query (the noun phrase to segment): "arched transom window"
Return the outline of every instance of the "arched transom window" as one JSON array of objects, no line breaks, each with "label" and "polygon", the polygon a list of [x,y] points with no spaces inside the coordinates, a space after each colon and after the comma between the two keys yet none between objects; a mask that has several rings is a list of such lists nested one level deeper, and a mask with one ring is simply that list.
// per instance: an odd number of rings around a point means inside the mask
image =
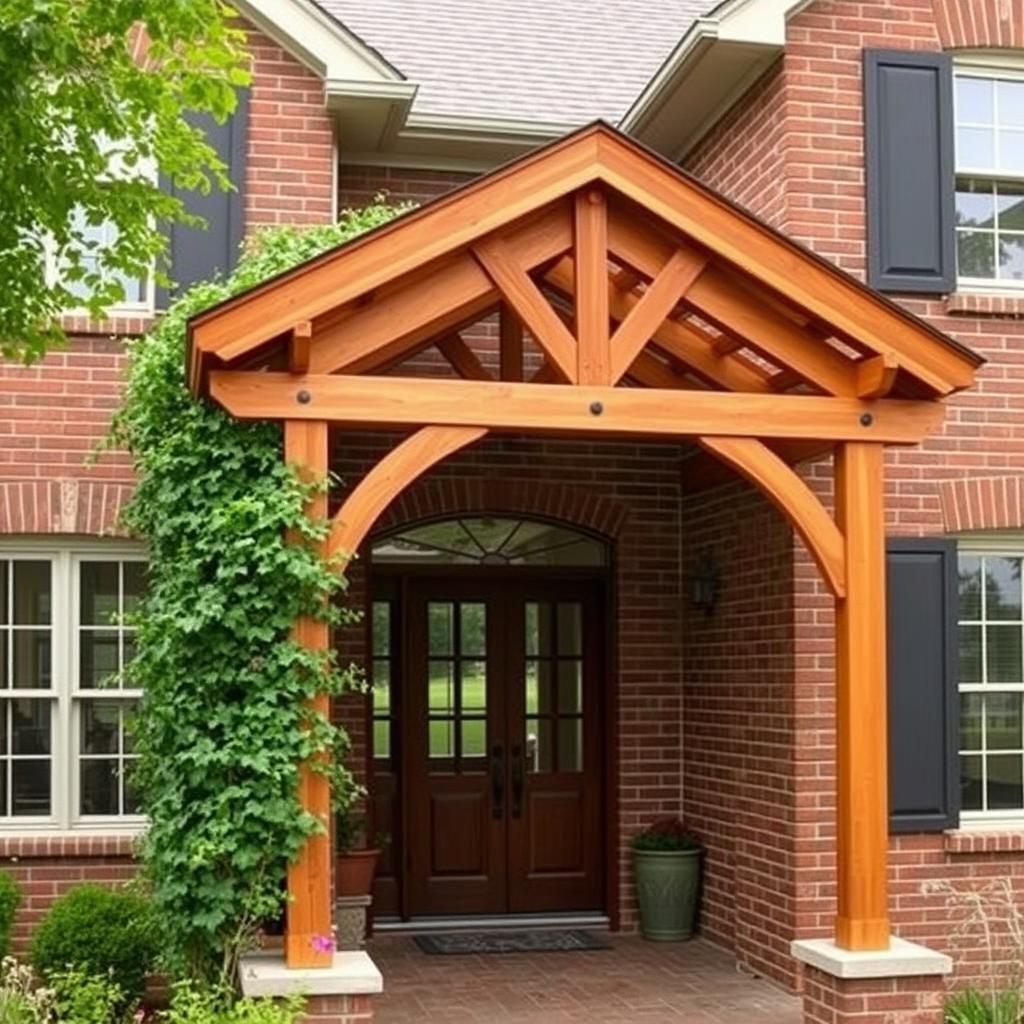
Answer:
[{"label": "arched transom window", "polygon": [[607,562],[606,546],[600,540],[558,524],[522,518],[479,516],[454,518],[411,527],[378,539],[372,544],[371,559],[378,564],[438,565],[476,564],[490,566],[564,566],[587,567],[604,566]]}]

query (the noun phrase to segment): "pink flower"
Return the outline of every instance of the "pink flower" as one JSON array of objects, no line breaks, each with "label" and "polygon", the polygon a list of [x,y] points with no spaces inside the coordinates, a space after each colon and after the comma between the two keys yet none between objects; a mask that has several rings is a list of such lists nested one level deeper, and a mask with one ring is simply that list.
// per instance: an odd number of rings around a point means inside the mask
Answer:
[{"label": "pink flower", "polygon": [[336,946],[334,938],[329,935],[314,935],[311,939],[312,948],[319,953],[334,953]]}]

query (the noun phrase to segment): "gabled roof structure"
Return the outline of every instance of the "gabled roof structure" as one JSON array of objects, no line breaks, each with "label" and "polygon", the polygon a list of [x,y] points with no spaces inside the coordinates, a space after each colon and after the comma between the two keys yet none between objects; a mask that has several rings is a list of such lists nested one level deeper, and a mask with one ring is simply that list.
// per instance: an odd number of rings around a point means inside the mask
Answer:
[{"label": "gabled roof structure", "polygon": [[[323,549],[345,562],[392,499],[436,462],[494,432],[536,435],[668,437],[692,441],[759,487],[801,535],[836,600],[837,806],[837,944],[849,950],[888,948],[884,444],[915,444],[943,421],[943,398],[971,384],[980,358],[601,123],[595,124],[380,229],[197,316],[189,324],[190,385],[241,418],[283,420],[285,458],[302,472],[321,478],[328,473],[330,424],[350,430],[399,427],[408,435],[345,496]],[[286,959],[289,967],[328,966],[331,959],[313,941],[330,931],[330,841],[321,835],[312,837],[290,870]],[[835,516],[788,464],[809,445],[834,449]],[[498,364],[489,370],[459,332],[495,312],[501,313]],[[299,793],[306,810],[327,820],[330,808],[327,779],[306,765]],[[452,380],[413,376],[404,363],[434,345],[455,372]],[[319,652],[330,645],[326,623],[305,618],[296,624],[296,640]],[[527,369],[523,340],[528,331],[544,361]],[[310,498],[310,515],[326,516],[326,494]],[[328,714],[326,695],[314,706]]]}]

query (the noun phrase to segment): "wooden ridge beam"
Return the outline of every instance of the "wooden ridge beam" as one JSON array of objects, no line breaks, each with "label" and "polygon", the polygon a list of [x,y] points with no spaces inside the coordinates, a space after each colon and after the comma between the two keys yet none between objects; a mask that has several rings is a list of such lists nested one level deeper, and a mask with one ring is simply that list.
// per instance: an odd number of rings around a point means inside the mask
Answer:
[{"label": "wooden ridge beam", "polygon": [[487,432],[485,428],[426,426],[404,439],[365,475],[346,498],[334,516],[326,546],[327,557],[337,559],[340,572],[355,553],[385,508],[411,483],[434,465],[450,455],[482,438]]},{"label": "wooden ridge beam", "polygon": [[687,249],[679,249],[674,252],[619,325],[611,341],[611,382],[618,381],[637,356],[706,267],[708,261],[701,255]]},{"label": "wooden ridge beam", "polygon": [[493,376],[488,372],[479,359],[458,333],[452,333],[438,340],[436,346],[443,356],[463,379],[476,380],[494,380]]},{"label": "wooden ridge beam", "polygon": [[489,238],[475,245],[472,250],[474,256],[504,298],[528,328],[549,359],[565,379],[571,382],[577,379],[577,342],[510,248],[501,238]]},{"label": "wooden ridge beam", "polygon": [[834,596],[841,599],[846,593],[846,572],[844,539],[839,529],[821,502],[799,475],[758,439],[747,437],[703,437],[697,438],[700,446],[725,462],[760,489],[789,521],[806,545]]},{"label": "wooden ridge beam", "polygon": [[851,440],[899,444],[917,443],[941,423],[946,410],[940,403],[883,399],[874,401],[818,396],[732,393],[565,385],[548,385],[418,378],[321,375],[293,376],[288,374],[210,371],[210,396],[240,419],[321,419],[346,425],[350,430],[427,424],[486,427],[503,432],[556,435],[681,437],[709,435]]},{"label": "wooden ridge beam", "polygon": [[575,196],[575,314],[577,369],[575,378],[579,383],[605,385],[613,383],[608,300],[607,229],[607,209],[604,194],[598,189],[586,189]]}]

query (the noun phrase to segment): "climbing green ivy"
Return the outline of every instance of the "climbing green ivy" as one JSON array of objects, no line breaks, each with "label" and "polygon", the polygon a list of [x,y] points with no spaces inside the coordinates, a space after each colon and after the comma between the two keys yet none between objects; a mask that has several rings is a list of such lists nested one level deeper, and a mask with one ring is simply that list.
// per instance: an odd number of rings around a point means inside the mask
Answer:
[{"label": "climbing green ivy", "polygon": [[340,603],[344,579],[309,546],[286,542],[286,530],[310,543],[325,536],[326,523],[309,521],[302,510],[312,488],[283,463],[280,424],[242,423],[189,393],[184,379],[185,330],[189,316],[390,219],[401,209],[379,203],[343,214],[338,224],[305,229],[269,229],[255,236],[230,278],[196,285],[175,303],[150,334],[132,346],[126,390],[107,444],[130,451],[139,480],[123,516],[125,526],[149,545],[148,592],[136,616],[138,654],[126,670],[129,683],[145,692],[133,731],[140,759],[135,779],[151,824],[142,842],[143,867],[156,903],[171,970],[214,983],[232,982],[239,955],[249,946],[261,922],[281,912],[286,865],[324,824],[302,810],[297,798],[298,763],[327,751],[336,802],[344,806],[359,793],[344,761],[348,746],[343,730],[308,712],[305,701],[319,690],[337,694],[360,684],[356,671],[297,646],[289,634],[299,615],[326,617],[334,626],[354,618]]}]

